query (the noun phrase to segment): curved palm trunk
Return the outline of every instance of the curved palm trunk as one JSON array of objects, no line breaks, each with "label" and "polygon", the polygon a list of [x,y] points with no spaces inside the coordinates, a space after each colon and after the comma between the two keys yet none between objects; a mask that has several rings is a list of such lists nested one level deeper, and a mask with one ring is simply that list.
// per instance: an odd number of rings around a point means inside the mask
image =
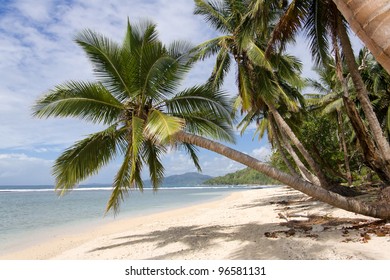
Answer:
[{"label": "curved palm trunk", "polygon": [[310,182],[317,185],[321,185],[321,183],[319,179],[310,172],[302,162],[299,157],[295,152],[293,148],[289,142],[286,136],[282,134],[282,139],[286,149],[293,159],[299,170],[303,178]]},{"label": "curved palm trunk", "polygon": [[378,120],[376,116],[370,101],[368,95],[366,88],[358,69],[353,52],[349,38],[345,28],[340,19],[338,26],[338,31],[343,51],[347,65],[351,75],[351,77],[355,87],[358,99],[362,107],[365,116],[369,124],[369,126],[372,132],[372,136],[380,153],[379,154],[383,162],[383,166],[382,168],[387,177],[386,181],[390,183],[390,148],[389,143],[384,135]]},{"label": "curved palm trunk", "polygon": [[390,73],[390,5],[388,0],[377,0],[373,1],[361,0],[332,0],[348,22],[352,29],[359,37],[371,52],[379,63],[385,68],[388,73]]},{"label": "curved palm trunk", "polygon": [[351,184],[352,186],[352,176],[351,172],[350,167],[348,156],[348,151],[345,139],[345,134],[343,124],[342,115],[340,110],[337,110],[337,119],[339,134],[340,141],[340,145],[344,155],[344,159],[346,175],[349,187]]},{"label": "curved palm trunk", "polygon": [[283,160],[287,167],[291,175],[295,177],[299,176],[299,175],[295,170],[291,163],[287,158],[286,154],[285,154],[280,142],[279,137],[275,125],[271,120],[271,127],[274,137],[274,138],[277,148],[281,155]]},{"label": "curved palm trunk", "polygon": [[339,80],[341,84],[343,92],[343,102],[347,115],[354,130],[360,146],[362,150],[362,153],[365,164],[373,170],[384,182],[388,182],[388,177],[384,171],[383,164],[374,143],[365,126],[361,118],[354,102],[350,98],[348,86],[346,78],[344,78],[342,71],[341,57],[339,50],[338,45],[334,38],[334,45],[336,64],[336,73]]},{"label": "curved palm trunk", "polygon": [[322,187],[326,188],[330,187],[327,181],[325,176],[320,168],[302,144],[288,125],[280,115],[276,108],[275,108],[273,104],[267,104],[271,113],[275,120],[281,132],[285,132],[286,134],[299,151],[303,156],[309,165],[318,177],[320,183]]},{"label": "curved palm trunk", "polygon": [[198,146],[217,153],[245,165],[266,175],[287,185],[312,197],[336,207],[352,212],[368,216],[384,219],[390,219],[390,204],[379,204],[367,203],[351,198],[347,198],[335,193],[331,192],[313,184],[296,177],[290,175],[274,168],[246,154],[240,152],[224,145],[208,139],[184,132],[178,132],[175,136],[178,141]]}]

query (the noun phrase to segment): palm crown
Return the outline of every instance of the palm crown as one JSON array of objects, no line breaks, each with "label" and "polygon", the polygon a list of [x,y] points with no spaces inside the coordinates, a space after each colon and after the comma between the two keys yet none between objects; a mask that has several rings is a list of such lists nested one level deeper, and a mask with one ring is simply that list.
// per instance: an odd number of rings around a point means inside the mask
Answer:
[{"label": "palm crown", "polygon": [[196,167],[201,170],[194,145],[177,141],[174,136],[182,131],[233,142],[229,105],[225,94],[206,85],[197,86],[179,91],[180,84],[191,65],[190,44],[183,42],[175,42],[168,46],[163,45],[158,39],[155,25],[149,22],[142,22],[137,25],[128,23],[125,38],[122,44],[115,43],[105,37],[90,30],[85,30],[78,35],[75,40],[84,50],[92,64],[97,82],[84,82],[72,81],[59,85],[37,101],[33,108],[33,114],[38,117],[75,117],[94,123],[104,124],[107,128],[76,143],[61,154],[53,166],[53,174],[56,180],[56,189],[63,194],[88,177],[97,173],[100,168],[119,155],[123,155],[123,162],[114,179],[112,192],[106,211],[112,209],[117,212],[121,201],[130,188],[134,187],[142,190],[143,186],[141,175],[144,166],[148,167],[152,184],[155,189],[159,186],[163,177],[164,169],[161,158],[169,146],[185,149],[191,157]]}]

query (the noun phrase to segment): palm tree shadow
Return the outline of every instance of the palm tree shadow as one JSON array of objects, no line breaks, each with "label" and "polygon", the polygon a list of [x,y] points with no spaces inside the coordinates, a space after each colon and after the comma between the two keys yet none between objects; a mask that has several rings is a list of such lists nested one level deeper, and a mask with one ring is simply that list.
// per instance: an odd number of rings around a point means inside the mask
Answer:
[{"label": "palm tree shadow", "polygon": [[160,248],[179,242],[183,243],[187,247],[189,251],[205,248],[213,245],[215,239],[222,238],[226,239],[230,237],[230,233],[224,232],[231,227],[215,226],[206,226],[193,226],[171,227],[165,230],[160,231],[160,230],[151,232],[147,234],[122,236],[115,239],[118,240],[123,241],[116,244],[96,248],[88,252],[93,252],[114,249],[119,247],[128,246],[144,243],[154,243],[155,249]]},{"label": "palm tree shadow", "polygon": [[[335,228],[345,224],[356,223],[360,220],[348,219],[341,219],[323,216],[310,215],[306,219],[290,220],[286,223],[283,219],[279,222],[262,224],[253,222],[235,225],[207,225],[176,226],[161,230],[157,230],[142,234],[133,234],[120,236],[114,239],[116,244],[94,248],[89,253],[109,250],[142,244],[148,244],[148,250],[164,251],[156,249],[169,248],[166,253],[158,255],[154,254],[152,260],[167,259],[182,259],[187,258],[192,259],[196,252],[206,251],[211,252],[213,248],[217,249],[227,245],[224,243],[233,242],[238,243],[240,247],[224,258],[239,260],[272,259],[306,259],[331,258],[333,249],[325,246],[327,240],[337,240],[342,241],[342,231]],[[237,211],[272,204],[276,211],[284,211],[292,215],[302,213],[302,210],[315,211],[327,211],[329,206],[306,198],[290,191],[287,195],[264,197],[246,205],[236,206]],[[313,224],[321,224],[324,228],[324,232],[319,233],[321,242],[310,241],[317,236],[310,231]],[[266,235],[277,231],[277,238],[270,238]],[[291,235],[286,235],[291,228],[295,233]],[[179,247],[171,246],[180,243]],[[309,247],[314,243],[315,247]],[[350,258],[346,254],[345,259]],[[212,252],[209,256],[213,257]]]},{"label": "palm tree shadow", "polygon": [[[109,246],[99,247],[88,252],[94,252],[108,250],[145,243],[151,243],[154,249],[162,248],[177,243],[183,243],[178,249],[163,254],[152,256],[152,260],[191,258],[192,254],[210,248],[224,246],[224,243],[232,241],[238,242],[243,245],[226,257],[229,259],[236,260],[275,259],[318,259],[322,251],[330,255],[328,246],[316,244],[312,249],[308,244],[308,237],[302,234],[298,234],[293,237],[288,237],[282,234],[276,239],[266,238],[265,233],[270,230],[280,230],[280,225],[277,223],[259,224],[255,223],[248,223],[235,226],[186,226],[172,227],[165,230],[154,231],[146,234],[121,236],[115,239],[121,242]],[[330,239],[333,240],[334,236],[324,236],[320,238],[324,240]],[[347,255],[344,259],[348,259]]]}]

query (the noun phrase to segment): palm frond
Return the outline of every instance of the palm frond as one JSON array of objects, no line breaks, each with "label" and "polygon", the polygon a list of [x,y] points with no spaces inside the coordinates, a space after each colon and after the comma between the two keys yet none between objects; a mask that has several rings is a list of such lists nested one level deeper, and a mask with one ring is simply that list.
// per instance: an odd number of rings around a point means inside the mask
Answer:
[{"label": "palm frond", "polygon": [[146,96],[155,102],[160,102],[164,100],[174,93],[180,85],[182,79],[183,73],[180,68],[179,70],[180,65],[171,57],[163,55],[155,60],[154,62],[145,73],[142,73],[143,80],[142,94]]},{"label": "palm frond", "polygon": [[97,172],[101,167],[106,165],[117,153],[117,146],[127,134],[125,130],[116,130],[116,126],[112,126],[100,132],[92,134],[87,138],[75,143],[75,144],[63,152],[56,160],[53,167],[53,172],[56,182],[55,188],[63,194],[74,188],[79,183]]},{"label": "palm frond", "polygon": [[268,45],[266,49],[266,56],[268,56],[277,49],[281,51],[285,50],[286,43],[293,39],[300,29],[306,17],[310,2],[306,0],[293,0],[279,20],[277,24],[273,30],[269,40]]},{"label": "palm frond", "polygon": [[254,96],[252,95],[251,82],[249,78],[246,74],[245,68],[241,65],[239,65],[238,68],[238,85],[241,101],[241,107],[243,111],[249,111],[253,103],[253,100]]},{"label": "palm frond", "polygon": [[245,115],[241,121],[237,124],[237,128],[241,130],[240,131],[241,136],[242,136],[248,127],[257,117],[257,112],[254,110],[252,110],[246,114]]},{"label": "palm frond", "polygon": [[222,33],[226,33],[230,31],[230,25],[226,18],[227,11],[226,6],[223,1],[203,0],[195,0],[195,6],[194,15],[201,15],[204,17],[205,21],[209,23],[218,30],[222,32]]},{"label": "palm frond", "polygon": [[143,45],[144,45],[158,41],[158,34],[156,29],[156,25],[152,22],[148,20],[143,20],[136,24],[131,24],[128,18],[126,34],[124,39],[123,46],[131,52],[135,52],[141,49]]},{"label": "palm frond", "polygon": [[211,113],[215,115],[215,117],[225,121],[230,124],[231,122],[230,113],[231,109],[231,105],[227,98],[226,93],[220,90],[215,90],[211,88],[207,85],[197,86],[189,88],[178,93],[174,98],[165,101],[168,113],[179,117],[182,115],[189,115],[200,112],[205,113]]},{"label": "palm frond", "polygon": [[190,43],[186,41],[178,41],[178,40],[171,43],[170,43],[167,49],[168,54],[173,58],[175,58],[177,62],[181,65],[182,65],[187,67],[183,69],[189,70],[189,66],[192,66],[194,53],[193,51],[195,47]]},{"label": "palm frond", "polygon": [[185,123],[183,119],[178,117],[168,115],[158,110],[152,110],[148,116],[147,123],[145,128],[145,132],[148,138],[152,138],[159,143],[165,144],[171,141],[173,136],[178,132],[183,129]]},{"label": "palm frond", "polygon": [[218,55],[216,61],[211,77],[210,77],[208,82],[212,87],[216,89],[220,88],[224,81],[225,76],[226,76],[230,69],[231,62],[230,55],[227,49],[223,49],[222,48]]},{"label": "palm frond", "polygon": [[256,131],[255,131],[254,135],[255,137],[258,133],[259,135],[259,139],[261,139],[263,138],[265,133],[267,130],[270,131],[268,128],[269,128],[269,123],[268,119],[264,118],[262,119],[261,119],[257,125]]},{"label": "palm frond", "polygon": [[329,47],[327,27],[328,22],[326,17],[327,15],[326,8],[320,0],[314,0],[311,5],[309,13],[303,28],[304,28],[306,36],[309,38],[309,46],[311,50],[314,61],[316,65],[325,64],[329,59]]},{"label": "palm frond", "polygon": [[219,119],[220,118],[215,118],[215,115],[208,113],[210,114],[196,114],[184,115],[182,116],[186,122],[185,130],[191,133],[202,136],[222,141],[233,143],[235,142],[234,133],[231,126],[224,121]]},{"label": "palm frond", "polygon": [[125,69],[124,62],[130,63],[129,52],[124,52],[121,47],[104,36],[87,29],[76,36],[75,40],[85,51],[93,65],[93,69],[97,76],[105,87],[120,101],[125,100],[133,90],[128,86],[132,83],[127,76],[127,73]]},{"label": "palm frond", "polygon": [[388,117],[386,118],[387,120],[386,124],[388,132],[389,134],[390,132],[390,107],[389,105],[386,116]]},{"label": "palm frond", "polygon": [[131,177],[132,163],[131,159],[132,157],[131,146],[129,146],[125,154],[124,159],[121,166],[114,179],[112,187],[112,191],[106,207],[106,212],[113,210],[116,215],[119,211],[120,202],[123,201],[128,192],[133,186],[131,183]]},{"label": "palm frond", "polygon": [[342,98],[339,98],[329,103],[323,108],[322,113],[324,115],[326,115],[335,112],[337,110],[341,110],[342,107],[343,109],[344,104]]},{"label": "palm frond", "polygon": [[191,158],[194,164],[198,171],[198,172],[202,172],[202,170],[200,164],[199,159],[197,155],[198,149],[194,145],[186,143],[181,143],[181,145],[187,153]]},{"label": "palm frond", "polygon": [[221,36],[209,40],[204,42],[193,48],[192,52],[193,54],[193,60],[195,61],[204,60],[216,54],[220,51],[221,48],[226,47],[230,44],[228,42],[232,40],[231,36]]},{"label": "palm frond", "polygon": [[269,71],[273,71],[273,68],[269,60],[266,58],[265,53],[261,48],[252,41],[249,41],[246,47],[246,51],[249,59],[253,63],[258,66],[266,69]]},{"label": "palm frond", "polygon": [[145,121],[142,119],[135,116],[133,116],[131,120],[131,134],[132,160],[131,181],[133,182],[135,178],[138,166],[138,163],[140,155],[140,151],[142,150],[142,146],[144,141],[144,136],[143,132],[145,127]]},{"label": "palm frond", "polygon": [[154,188],[155,191],[161,183],[163,179],[164,175],[164,167],[161,161],[161,155],[166,152],[166,148],[165,147],[160,145],[156,145],[152,140],[147,140],[144,144],[143,153],[143,157],[144,161],[148,164],[150,177],[153,188]]},{"label": "palm frond", "polygon": [[60,85],[38,100],[33,107],[33,115],[40,118],[47,117],[76,117],[81,119],[85,119],[94,123],[111,124],[117,120],[123,108],[123,104],[118,101],[109,91],[100,84],[96,83],[78,82],[70,82]]}]

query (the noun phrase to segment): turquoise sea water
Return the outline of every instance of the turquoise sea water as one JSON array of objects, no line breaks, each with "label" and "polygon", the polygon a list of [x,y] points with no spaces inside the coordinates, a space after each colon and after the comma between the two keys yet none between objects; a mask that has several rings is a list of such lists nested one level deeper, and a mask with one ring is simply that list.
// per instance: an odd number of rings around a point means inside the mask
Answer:
[{"label": "turquoise sea water", "polygon": [[[50,186],[0,186],[0,253],[14,250],[27,244],[36,242],[57,234],[83,226],[103,224],[115,220],[113,213],[105,214],[105,207],[111,191],[110,187],[81,187],[62,197],[57,195]],[[130,192],[128,197],[121,205],[120,213],[116,218],[145,215],[180,207],[188,206],[198,203],[217,199],[236,191],[241,191],[251,187],[233,187],[229,186],[211,187],[183,187],[160,188],[157,193],[150,189],[145,189],[143,193],[136,191]]]}]

